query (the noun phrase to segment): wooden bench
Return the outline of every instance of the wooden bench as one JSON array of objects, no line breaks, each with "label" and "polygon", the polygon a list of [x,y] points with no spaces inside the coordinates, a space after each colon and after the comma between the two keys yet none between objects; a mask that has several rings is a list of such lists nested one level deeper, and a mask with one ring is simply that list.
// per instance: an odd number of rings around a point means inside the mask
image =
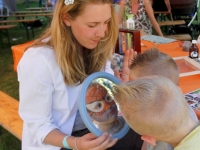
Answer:
[{"label": "wooden bench", "polygon": [[159,26],[166,26],[177,25],[181,25],[185,24],[185,21],[183,20],[176,20],[172,21],[164,21],[158,22]]},{"label": "wooden bench", "polygon": [[192,40],[191,36],[188,34],[178,34],[174,35],[168,35],[164,36],[164,37],[173,39],[185,41],[189,41]]},{"label": "wooden bench", "polygon": [[[30,28],[29,23],[32,23],[36,21],[39,21],[39,19],[21,19],[17,20],[6,20],[0,21],[0,24],[17,23],[24,23],[25,29],[26,29],[27,39],[30,39],[28,30],[29,26]],[[34,37],[33,27],[31,25],[32,35]]]},{"label": "wooden bench", "polygon": [[41,16],[53,16],[53,14],[51,13],[46,13],[48,14],[42,13],[40,14],[15,14],[7,16],[6,15],[0,16],[0,18],[3,18],[5,20],[10,17],[24,17],[22,18],[26,17],[30,17]]},{"label": "wooden bench", "polygon": [[42,11],[16,11],[11,13],[14,14],[37,14],[40,13],[38,14],[45,13],[53,13],[53,11],[51,10],[44,10]]},{"label": "wooden bench", "polygon": [[[7,37],[9,45],[10,45],[10,39],[9,35],[8,30],[9,29],[16,27],[18,25],[0,25],[0,43],[3,47],[3,35],[5,35]],[[5,31],[5,32],[4,33],[4,31]]]},{"label": "wooden bench", "polygon": [[31,8],[26,8],[26,10],[35,11],[46,10],[46,8],[44,7],[29,7]]},{"label": "wooden bench", "polygon": [[22,138],[22,130],[23,122],[21,118],[19,117],[18,113],[19,101],[13,98],[1,91],[0,92],[0,125],[10,132],[12,134],[17,137],[17,138],[21,140]]},{"label": "wooden bench", "polygon": [[[155,15],[159,15],[162,20],[164,19],[165,21],[165,18],[168,14],[170,18],[168,19],[173,20],[173,19],[171,11],[154,11],[154,12]],[[158,22],[158,19],[157,20]]]},{"label": "wooden bench", "polygon": [[18,14],[8,15],[10,16],[5,15],[1,16],[0,14],[0,20],[7,20],[9,18],[13,17],[20,20],[21,19],[26,19],[28,16],[29,19],[34,17],[35,18],[37,19],[39,17],[45,17],[50,21],[52,18],[53,14],[51,13],[43,13],[37,14],[39,13],[35,14]]}]

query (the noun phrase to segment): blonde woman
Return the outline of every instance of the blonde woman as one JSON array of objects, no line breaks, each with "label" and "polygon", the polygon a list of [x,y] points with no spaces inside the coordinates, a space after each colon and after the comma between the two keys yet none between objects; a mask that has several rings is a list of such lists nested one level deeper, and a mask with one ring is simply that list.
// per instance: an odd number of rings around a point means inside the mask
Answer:
[{"label": "blonde woman", "polygon": [[[120,140],[115,139],[111,140],[111,135],[105,132],[98,138],[88,131],[81,118],[78,109],[78,97],[82,83],[87,76],[93,73],[102,71],[113,74],[110,63],[112,52],[115,45],[118,34],[117,21],[115,12],[111,0],[58,0],[55,6],[51,25],[44,33],[41,37],[37,39],[33,45],[28,48],[18,66],[18,78],[20,85],[20,95],[19,114],[23,120],[22,150],[58,150],[62,149],[97,150],[106,149],[121,144]],[[139,135],[132,131],[132,135],[140,139]],[[135,141],[128,140],[133,143]]]}]

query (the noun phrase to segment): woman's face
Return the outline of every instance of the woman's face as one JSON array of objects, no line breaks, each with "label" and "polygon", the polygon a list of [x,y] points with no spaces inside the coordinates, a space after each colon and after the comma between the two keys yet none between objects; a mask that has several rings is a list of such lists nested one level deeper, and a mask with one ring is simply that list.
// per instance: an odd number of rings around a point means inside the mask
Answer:
[{"label": "woman's face", "polygon": [[111,122],[116,121],[118,112],[117,107],[114,101],[105,88],[100,85],[94,85],[90,87],[89,87],[86,94],[86,105],[88,113],[92,119],[98,122]]},{"label": "woman's face", "polygon": [[67,26],[71,26],[71,29],[74,36],[80,45],[89,49],[92,49],[96,47],[102,37],[103,38],[105,35],[105,31],[107,30],[107,26],[110,21],[111,17],[111,8],[110,4],[87,4],[81,15],[76,18],[77,19],[71,20],[67,20],[69,19],[64,20],[64,21]]}]

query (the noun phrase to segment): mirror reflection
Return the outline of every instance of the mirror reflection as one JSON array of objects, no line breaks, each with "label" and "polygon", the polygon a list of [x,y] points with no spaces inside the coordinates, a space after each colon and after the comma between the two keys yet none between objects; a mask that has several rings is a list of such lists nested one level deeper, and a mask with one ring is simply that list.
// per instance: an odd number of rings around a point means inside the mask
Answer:
[{"label": "mirror reflection", "polygon": [[107,79],[103,78],[97,78],[90,83],[87,89],[86,96],[86,108],[89,116],[91,120],[97,128],[103,132],[108,132],[109,134],[113,134],[118,132],[122,129],[125,124],[125,121],[122,116],[120,116],[118,112],[118,108],[113,98],[112,94],[114,83],[111,81]]}]

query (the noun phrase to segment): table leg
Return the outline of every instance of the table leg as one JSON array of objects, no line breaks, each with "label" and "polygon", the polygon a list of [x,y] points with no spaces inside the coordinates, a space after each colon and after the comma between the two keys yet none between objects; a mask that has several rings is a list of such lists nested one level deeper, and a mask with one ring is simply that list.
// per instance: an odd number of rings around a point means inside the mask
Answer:
[{"label": "table leg", "polygon": [[33,26],[31,24],[32,36],[33,38],[34,36]]},{"label": "table leg", "polygon": [[9,34],[7,29],[5,32],[7,32],[4,34],[6,34],[8,41],[9,46],[11,46]]},{"label": "table leg", "polygon": [[27,39],[30,39],[28,29],[28,23],[26,22],[24,22],[25,30],[26,28]]},{"label": "table leg", "polygon": [[2,31],[0,31],[0,47],[4,48],[3,47],[3,40],[2,37],[3,39],[2,35]]},{"label": "table leg", "polygon": [[11,46],[10,39],[8,31],[8,29],[5,29],[5,32],[2,31],[4,30],[0,31],[0,44],[3,46],[1,47],[5,47],[3,45],[3,36],[4,34],[7,38],[9,46]]}]

